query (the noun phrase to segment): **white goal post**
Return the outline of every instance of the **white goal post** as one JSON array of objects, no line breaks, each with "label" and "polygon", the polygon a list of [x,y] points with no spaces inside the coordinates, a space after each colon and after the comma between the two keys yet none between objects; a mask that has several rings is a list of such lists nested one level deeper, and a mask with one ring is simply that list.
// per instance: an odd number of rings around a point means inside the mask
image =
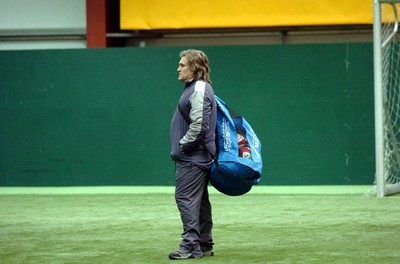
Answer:
[{"label": "white goal post", "polygon": [[374,22],[373,27],[374,61],[375,130],[376,176],[376,193],[377,197],[382,197],[400,192],[400,37],[399,28],[400,0],[374,0]]}]

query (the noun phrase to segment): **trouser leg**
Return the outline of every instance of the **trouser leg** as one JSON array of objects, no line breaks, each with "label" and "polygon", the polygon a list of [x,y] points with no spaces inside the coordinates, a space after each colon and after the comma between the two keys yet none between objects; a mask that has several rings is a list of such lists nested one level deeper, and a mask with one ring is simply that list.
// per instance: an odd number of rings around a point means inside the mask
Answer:
[{"label": "trouser leg", "polygon": [[212,208],[209,200],[209,196],[207,187],[208,183],[208,179],[205,183],[205,186],[202,198],[201,206],[200,211],[200,245],[203,247],[212,248],[213,246],[212,231],[213,224],[212,217]]},{"label": "trouser leg", "polygon": [[206,187],[207,177],[207,171],[204,170],[190,163],[176,161],[176,183],[175,198],[180,214],[183,226],[182,240],[179,251],[183,253],[191,252],[194,257],[202,257],[202,252],[200,246],[200,213],[204,191]]}]

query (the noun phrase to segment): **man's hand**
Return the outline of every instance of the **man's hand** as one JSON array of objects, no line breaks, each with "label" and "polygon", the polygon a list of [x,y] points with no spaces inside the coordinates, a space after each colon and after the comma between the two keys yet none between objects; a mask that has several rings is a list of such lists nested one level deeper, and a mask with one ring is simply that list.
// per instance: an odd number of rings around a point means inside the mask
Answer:
[{"label": "man's hand", "polygon": [[185,152],[182,145],[179,146],[179,151],[183,154],[185,154]]}]

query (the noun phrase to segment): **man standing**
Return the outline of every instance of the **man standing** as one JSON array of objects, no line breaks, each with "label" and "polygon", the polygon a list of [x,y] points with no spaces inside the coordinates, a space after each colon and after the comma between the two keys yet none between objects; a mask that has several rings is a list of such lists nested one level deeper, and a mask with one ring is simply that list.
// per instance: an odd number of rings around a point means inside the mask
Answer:
[{"label": "man standing", "polygon": [[212,155],[216,153],[215,135],[216,123],[216,106],[215,97],[210,78],[210,69],[207,56],[203,51],[189,49],[181,52],[178,70],[179,75],[178,80],[185,83],[184,90],[172,119],[170,131],[171,156],[175,163],[175,173],[176,179],[175,200],[180,213],[183,226],[182,240],[178,250],[170,254],[169,258],[173,260],[178,259],[200,258],[204,256],[210,256],[214,254],[213,249],[212,228],[213,224],[211,206],[207,189],[211,165],[213,161]]}]

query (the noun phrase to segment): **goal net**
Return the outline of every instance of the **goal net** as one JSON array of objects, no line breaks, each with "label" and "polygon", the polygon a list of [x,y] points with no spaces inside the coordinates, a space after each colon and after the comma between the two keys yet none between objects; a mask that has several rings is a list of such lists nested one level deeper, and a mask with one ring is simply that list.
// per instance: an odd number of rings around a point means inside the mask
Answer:
[{"label": "goal net", "polygon": [[376,184],[375,189],[377,197],[382,197],[400,192],[400,37],[399,28],[400,0],[374,0],[374,46],[375,112],[376,156]]}]

